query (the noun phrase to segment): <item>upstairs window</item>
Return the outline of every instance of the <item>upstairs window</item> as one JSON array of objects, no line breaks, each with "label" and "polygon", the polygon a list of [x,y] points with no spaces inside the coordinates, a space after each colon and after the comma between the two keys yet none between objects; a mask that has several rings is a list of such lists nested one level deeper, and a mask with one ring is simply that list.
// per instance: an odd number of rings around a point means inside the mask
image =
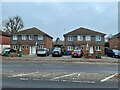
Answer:
[{"label": "upstairs window", "polygon": [[22,40],[26,40],[27,39],[26,35],[22,35]]},{"label": "upstairs window", "polygon": [[96,35],[96,41],[101,41],[101,35]]},{"label": "upstairs window", "polygon": [[29,40],[34,40],[34,36],[33,35],[29,35]]},{"label": "upstairs window", "polygon": [[91,36],[90,35],[86,35],[86,41],[91,41]]},{"label": "upstairs window", "polygon": [[68,41],[73,41],[73,36],[68,36]]},{"label": "upstairs window", "polygon": [[38,40],[43,40],[43,35],[38,35]]},{"label": "upstairs window", "polygon": [[13,35],[13,40],[17,40],[17,35]]},{"label": "upstairs window", "polygon": [[78,35],[77,37],[77,41],[83,41],[83,36],[82,35]]}]

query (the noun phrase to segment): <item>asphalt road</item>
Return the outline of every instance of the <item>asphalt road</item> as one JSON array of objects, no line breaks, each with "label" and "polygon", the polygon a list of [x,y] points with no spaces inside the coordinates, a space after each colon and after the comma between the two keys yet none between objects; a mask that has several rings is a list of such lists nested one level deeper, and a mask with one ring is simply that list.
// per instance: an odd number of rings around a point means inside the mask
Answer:
[{"label": "asphalt road", "polygon": [[[3,62],[2,65],[2,70],[3,68],[2,75],[2,81],[3,79],[2,86],[4,88],[14,88],[12,87],[19,88],[58,88],[102,88],[118,88],[118,79],[114,77],[112,77],[111,76],[118,72],[118,65],[113,63],[111,64],[93,63],[73,63],[67,62],[69,63],[55,62],[29,62],[25,61],[27,62]],[[105,78],[110,77],[111,77],[112,78],[107,79]],[[103,82],[100,81],[104,80],[103,81]]]}]

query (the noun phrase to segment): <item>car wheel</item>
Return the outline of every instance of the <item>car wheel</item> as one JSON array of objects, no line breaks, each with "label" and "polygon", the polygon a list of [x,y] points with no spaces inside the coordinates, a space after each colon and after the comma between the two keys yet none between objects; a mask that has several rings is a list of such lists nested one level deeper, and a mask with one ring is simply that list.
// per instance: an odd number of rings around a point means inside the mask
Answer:
[{"label": "car wheel", "polygon": [[115,55],[113,55],[113,58],[115,58]]}]

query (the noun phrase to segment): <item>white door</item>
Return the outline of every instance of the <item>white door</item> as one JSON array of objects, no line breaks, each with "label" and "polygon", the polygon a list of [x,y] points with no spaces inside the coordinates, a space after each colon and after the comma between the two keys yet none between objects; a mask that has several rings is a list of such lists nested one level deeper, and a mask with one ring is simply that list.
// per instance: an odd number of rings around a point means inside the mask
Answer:
[{"label": "white door", "polygon": [[90,54],[93,54],[93,46],[90,46]]},{"label": "white door", "polygon": [[32,53],[31,54],[32,48],[31,50],[32,46],[30,46],[29,54],[31,55]]},{"label": "white door", "polygon": [[32,46],[31,50],[31,54],[36,54],[36,47],[34,46]]}]

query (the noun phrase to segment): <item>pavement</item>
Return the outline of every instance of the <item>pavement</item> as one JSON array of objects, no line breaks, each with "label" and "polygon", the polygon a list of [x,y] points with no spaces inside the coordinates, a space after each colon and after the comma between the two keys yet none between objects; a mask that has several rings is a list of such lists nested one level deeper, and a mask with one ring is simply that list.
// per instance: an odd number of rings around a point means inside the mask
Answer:
[{"label": "pavement", "polygon": [[118,80],[119,80],[116,76],[118,73],[118,69],[119,59],[107,57],[102,57],[102,59],[96,59],[76,58],[71,58],[71,56],[54,57],[50,56],[44,57],[38,57],[35,55],[25,55],[27,56],[17,57],[2,57],[2,74],[0,74],[2,77],[2,87],[5,88],[49,88],[102,88],[118,88]]},{"label": "pavement", "polygon": [[118,73],[118,66],[116,63],[102,64],[98,63],[94,64],[88,63],[79,63],[53,62],[35,62],[37,61],[28,62],[24,61],[18,62],[19,61],[15,62],[14,61],[8,62],[7,61],[2,63],[2,87],[5,88],[11,88],[9,87],[16,88],[102,88],[118,88],[118,78],[114,76]]},{"label": "pavement", "polygon": [[120,59],[116,58],[106,57],[107,56],[102,56],[102,59],[98,59],[88,58],[73,58],[70,56],[55,57],[50,56],[52,55],[45,57],[43,56],[39,57],[35,55],[24,55],[21,57],[2,57],[2,61],[38,61],[47,62],[48,61],[53,62],[51,61],[55,62],[53,61],[67,62],[97,62],[112,63],[120,63]]}]

